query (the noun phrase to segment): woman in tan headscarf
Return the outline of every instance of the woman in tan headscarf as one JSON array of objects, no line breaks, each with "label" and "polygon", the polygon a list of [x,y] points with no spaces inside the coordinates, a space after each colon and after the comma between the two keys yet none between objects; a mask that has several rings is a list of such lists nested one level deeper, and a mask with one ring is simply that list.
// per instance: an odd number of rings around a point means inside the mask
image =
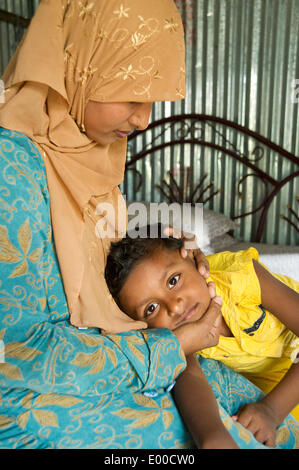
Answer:
[{"label": "woman in tan headscarf", "polygon": [[[132,322],[114,303],[104,281],[105,256],[110,243],[96,235],[95,229],[99,216],[97,208],[102,201],[126,210],[117,187],[123,179],[126,151],[126,134],[136,128],[142,129],[147,126],[152,102],[160,100],[176,100],[184,97],[184,38],[180,17],[173,0],[43,0],[3,77],[5,85],[5,103],[0,106],[0,264],[1,268],[0,331],[0,362],[0,441],[2,447],[127,447],[134,442],[143,447],[157,447],[165,431],[173,433],[173,444],[187,442],[188,436],[165,390],[186,365],[178,339],[170,332],[134,331],[144,326],[142,322]],[[140,393],[160,389],[166,409],[162,421],[154,415],[155,433],[148,432],[149,421],[143,419],[148,399]],[[125,417],[135,415],[143,424],[137,435],[132,434]],[[113,332],[127,331],[122,335],[99,335],[97,329],[78,330],[71,325],[100,328]],[[134,413],[124,414],[121,396]]]},{"label": "woman in tan headscarf", "polygon": [[[118,186],[123,180],[126,151],[126,137],[129,132],[147,127],[152,102],[183,99],[185,91],[184,62],[184,40],[181,20],[173,0],[151,1],[129,0],[87,1],[51,0],[42,2],[20,46],[3,77],[6,88],[5,103],[0,112],[0,126],[25,133],[38,147],[45,162],[51,201],[51,214],[56,248],[69,308],[71,323],[77,326],[95,326],[113,332],[144,327],[144,323],[134,323],[118,309],[107,290],[103,274],[106,252],[110,244],[94,234],[97,220],[96,209],[99,202],[121,203]],[[168,53],[170,46],[176,54]]]},{"label": "woman in tan headscarf", "polygon": [[[0,175],[1,205],[0,246],[1,279],[0,354],[3,343],[5,360],[0,363],[0,441],[2,447],[74,447],[115,448],[136,446],[146,448],[190,446],[188,436],[168,391],[186,364],[182,350],[194,340],[194,351],[199,349],[195,325],[183,325],[176,335],[167,330],[144,331],[146,324],[132,320],[120,310],[111,298],[104,279],[104,268],[110,241],[95,230],[102,215],[98,209],[99,203],[110,203],[122,217],[126,209],[118,188],[123,178],[126,152],[126,135],[135,128],[147,128],[152,102],[183,99],[185,92],[183,27],[173,0],[42,0],[26,34],[3,76],[5,87],[5,103],[0,106]],[[73,326],[99,328],[113,334],[100,335],[97,329],[79,330]],[[214,315],[220,312],[215,303],[211,309]],[[119,229],[122,221],[116,220],[115,229]]]}]

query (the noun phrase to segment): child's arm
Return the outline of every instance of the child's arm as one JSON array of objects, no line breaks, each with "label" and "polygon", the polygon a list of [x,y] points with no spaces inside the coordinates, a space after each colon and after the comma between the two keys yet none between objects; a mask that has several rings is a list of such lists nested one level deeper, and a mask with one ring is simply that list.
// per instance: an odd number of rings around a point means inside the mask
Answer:
[{"label": "child's arm", "polygon": [[201,369],[195,356],[191,355],[187,357],[187,367],[179,377],[174,388],[174,398],[181,415],[186,425],[198,448],[207,449],[238,449],[238,447],[224,426],[222,422],[219,414],[217,401],[211,388]]},{"label": "child's arm", "polygon": [[[274,446],[275,440],[276,428],[299,402],[299,363],[294,363],[279,384],[264,398],[260,402],[248,405],[239,410],[238,415],[238,421],[253,433],[258,441],[264,442],[269,446]],[[278,280],[257,262],[254,259],[254,267],[260,283],[262,305],[273,314],[286,326],[299,337],[299,294]]]},{"label": "child's arm", "polygon": [[284,325],[298,336],[299,336],[299,294],[289,287],[277,279],[255,260],[253,260],[254,267],[260,284],[262,305],[280,320]]}]

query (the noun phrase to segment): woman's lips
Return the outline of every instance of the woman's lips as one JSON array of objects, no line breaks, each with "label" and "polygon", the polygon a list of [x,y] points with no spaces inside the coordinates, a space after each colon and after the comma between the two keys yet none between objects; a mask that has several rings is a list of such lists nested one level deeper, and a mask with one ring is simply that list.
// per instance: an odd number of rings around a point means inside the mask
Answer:
[{"label": "woman's lips", "polygon": [[116,135],[116,136],[120,138],[124,138],[128,136],[131,132],[129,131],[124,131],[116,130],[114,131]]}]

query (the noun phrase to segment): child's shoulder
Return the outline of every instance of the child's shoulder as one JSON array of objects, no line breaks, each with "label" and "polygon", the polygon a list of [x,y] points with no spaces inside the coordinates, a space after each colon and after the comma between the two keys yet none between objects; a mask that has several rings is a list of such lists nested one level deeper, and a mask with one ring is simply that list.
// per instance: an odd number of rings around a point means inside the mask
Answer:
[{"label": "child's shoulder", "polygon": [[259,282],[254,269],[253,260],[259,260],[258,252],[254,247],[249,249],[236,252],[222,252],[208,257],[210,266],[211,280],[215,282],[217,294],[223,297],[224,304],[228,301],[240,305],[259,305],[261,302]]},{"label": "child's shoulder", "polygon": [[226,251],[207,256],[209,263],[211,272],[219,271],[236,272],[242,271],[248,267],[251,269],[252,267],[252,260],[254,259],[258,261],[259,257],[258,253],[256,249],[251,246],[249,249],[236,252],[232,252]]}]

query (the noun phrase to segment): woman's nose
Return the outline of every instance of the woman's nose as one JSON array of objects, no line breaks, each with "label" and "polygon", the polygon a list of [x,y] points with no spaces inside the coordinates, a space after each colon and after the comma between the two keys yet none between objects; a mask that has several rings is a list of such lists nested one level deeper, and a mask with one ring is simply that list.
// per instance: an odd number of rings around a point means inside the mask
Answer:
[{"label": "woman's nose", "polygon": [[144,130],[148,127],[149,121],[150,116],[152,108],[152,103],[141,103],[139,104],[138,104],[135,111],[131,117],[130,120],[130,124],[139,130]]}]

